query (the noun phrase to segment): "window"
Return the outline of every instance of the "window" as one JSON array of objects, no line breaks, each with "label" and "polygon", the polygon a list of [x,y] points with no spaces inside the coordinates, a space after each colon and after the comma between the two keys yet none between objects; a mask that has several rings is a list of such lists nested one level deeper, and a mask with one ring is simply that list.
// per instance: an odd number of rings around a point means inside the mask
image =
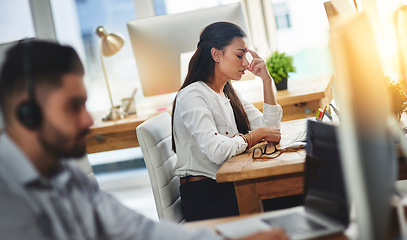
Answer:
[{"label": "window", "polygon": [[[13,42],[22,38],[30,38],[35,36],[35,32],[31,15],[30,7],[27,0],[18,0],[12,1],[4,0],[0,0],[0,22],[3,24],[0,24],[0,32],[3,32],[0,36],[0,66],[2,65],[4,60],[3,55],[10,45],[5,43]],[[2,111],[0,107],[0,134],[4,126]]]},{"label": "window", "polygon": [[278,2],[280,3],[276,3],[272,6],[274,7],[274,12],[276,20],[277,29],[282,29],[289,28],[291,27],[290,20],[289,10],[288,7],[287,2]]},{"label": "window", "polygon": [[110,108],[110,102],[101,64],[99,45],[99,38],[95,33],[96,28],[103,25],[108,33],[115,33],[121,35],[125,41],[124,47],[115,55],[108,57],[103,57],[104,62],[114,105],[119,105],[122,98],[129,97],[135,87],[139,87],[137,84],[137,73],[133,55],[127,32],[126,23],[131,20],[136,18],[135,8],[133,0],[108,0],[104,1],[92,0],[76,0],[76,4],[82,41],[85,52],[85,57],[84,61],[86,69],[86,84],[88,91],[88,100],[87,104],[88,110],[92,112],[105,110]]},{"label": "window", "polygon": [[328,46],[329,36],[329,26],[323,3],[326,0],[310,0],[306,1],[300,0],[270,0],[272,4],[275,13],[277,29],[277,50],[284,52],[293,57],[297,72],[290,74],[290,79],[306,78],[324,75],[329,75],[333,73],[333,65],[330,51]]}]

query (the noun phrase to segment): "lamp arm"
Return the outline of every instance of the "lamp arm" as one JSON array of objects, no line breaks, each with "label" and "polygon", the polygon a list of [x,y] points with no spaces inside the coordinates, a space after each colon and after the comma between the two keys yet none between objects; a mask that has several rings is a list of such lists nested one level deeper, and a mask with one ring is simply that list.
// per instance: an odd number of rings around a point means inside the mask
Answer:
[{"label": "lamp arm", "polygon": [[106,71],[104,63],[103,56],[102,52],[100,52],[100,55],[102,66],[103,71],[107,87],[108,91],[111,104],[112,108],[113,110],[114,108],[114,106],[112,98],[110,89],[109,85]]}]

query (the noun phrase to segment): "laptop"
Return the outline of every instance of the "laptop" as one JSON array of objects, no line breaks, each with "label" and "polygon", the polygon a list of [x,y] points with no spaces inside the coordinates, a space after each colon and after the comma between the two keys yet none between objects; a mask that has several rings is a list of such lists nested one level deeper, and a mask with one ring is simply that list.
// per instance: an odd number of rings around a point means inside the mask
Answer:
[{"label": "laptop", "polygon": [[321,122],[308,120],[307,125],[307,145],[306,149],[307,155],[305,163],[304,186],[304,193],[305,197],[304,206],[300,206],[266,213],[243,219],[216,225],[216,230],[226,237],[233,238],[243,237],[263,230],[267,230],[275,228],[281,228],[285,230],[288,236],[292,239],[307,239],[314,238],[341,232],[347,228],[349,224],[349,207],[341,165],[337,139],[336,126]]}]

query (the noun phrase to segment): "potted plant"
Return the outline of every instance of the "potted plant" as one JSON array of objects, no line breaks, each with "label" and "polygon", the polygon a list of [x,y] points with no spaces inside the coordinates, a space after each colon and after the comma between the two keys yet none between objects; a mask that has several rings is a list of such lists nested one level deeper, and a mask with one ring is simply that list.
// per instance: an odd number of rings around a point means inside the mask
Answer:
[{"label": "potted plant", "polygon": [[276,84],[277,90],[283,90],[287,89],[287,82],[288,74],[291,72],[296,72],[296,68],[293,65],[293,59],[291,56],[287,56],[284,52],[281,53],[277,51],[274,51],[271,55],[270,57],[266,58],[266,62],[267,68],[271,76],[274,80]]},{"label": "potted plant", "polygon": [[399,120],[404,112],[407,112],[407,96],[406,85],[403,80],[393,80],[389,78],[391,77],[385,76],[386,81],[388,88],[389,93],[391,100],[391,109],[393,113],[397,118]]}]

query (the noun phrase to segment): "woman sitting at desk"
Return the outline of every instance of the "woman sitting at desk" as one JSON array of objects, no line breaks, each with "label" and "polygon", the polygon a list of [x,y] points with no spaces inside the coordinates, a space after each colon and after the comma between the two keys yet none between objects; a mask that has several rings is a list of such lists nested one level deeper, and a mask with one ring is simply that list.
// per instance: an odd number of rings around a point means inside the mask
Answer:
[{"label": "woman sitting at desk", "polygon": [[[264,60],[259,57],[257,53],[247,48],[246,34],[239,26],[226,22],[217,22],[208,26],[202,31],[197,49],[189,63],[189,70],[186,78],[174,101],[172,118],[173,130],[173,149],[177,154],[177,162],[175,168],[175,174],[180,177],[181,204],[183,215],[187,221],[230,216],[239,214],[235,191],[233,183],[216,183],[216,174],[218,170],[226,160],[243,152],[263,139],[269,142],[279,143],[281,137],[279,128],[282,115],[282,107],[277,104],[274,92],[274,83],[267,70]],[[264,104],[262,113],[250,103],[242,100],[233,88],[230,80],[240,80],[246,69],[262,79],[263,83]],[[246,57],[248,51],[254,59],[249,63]]]}]

